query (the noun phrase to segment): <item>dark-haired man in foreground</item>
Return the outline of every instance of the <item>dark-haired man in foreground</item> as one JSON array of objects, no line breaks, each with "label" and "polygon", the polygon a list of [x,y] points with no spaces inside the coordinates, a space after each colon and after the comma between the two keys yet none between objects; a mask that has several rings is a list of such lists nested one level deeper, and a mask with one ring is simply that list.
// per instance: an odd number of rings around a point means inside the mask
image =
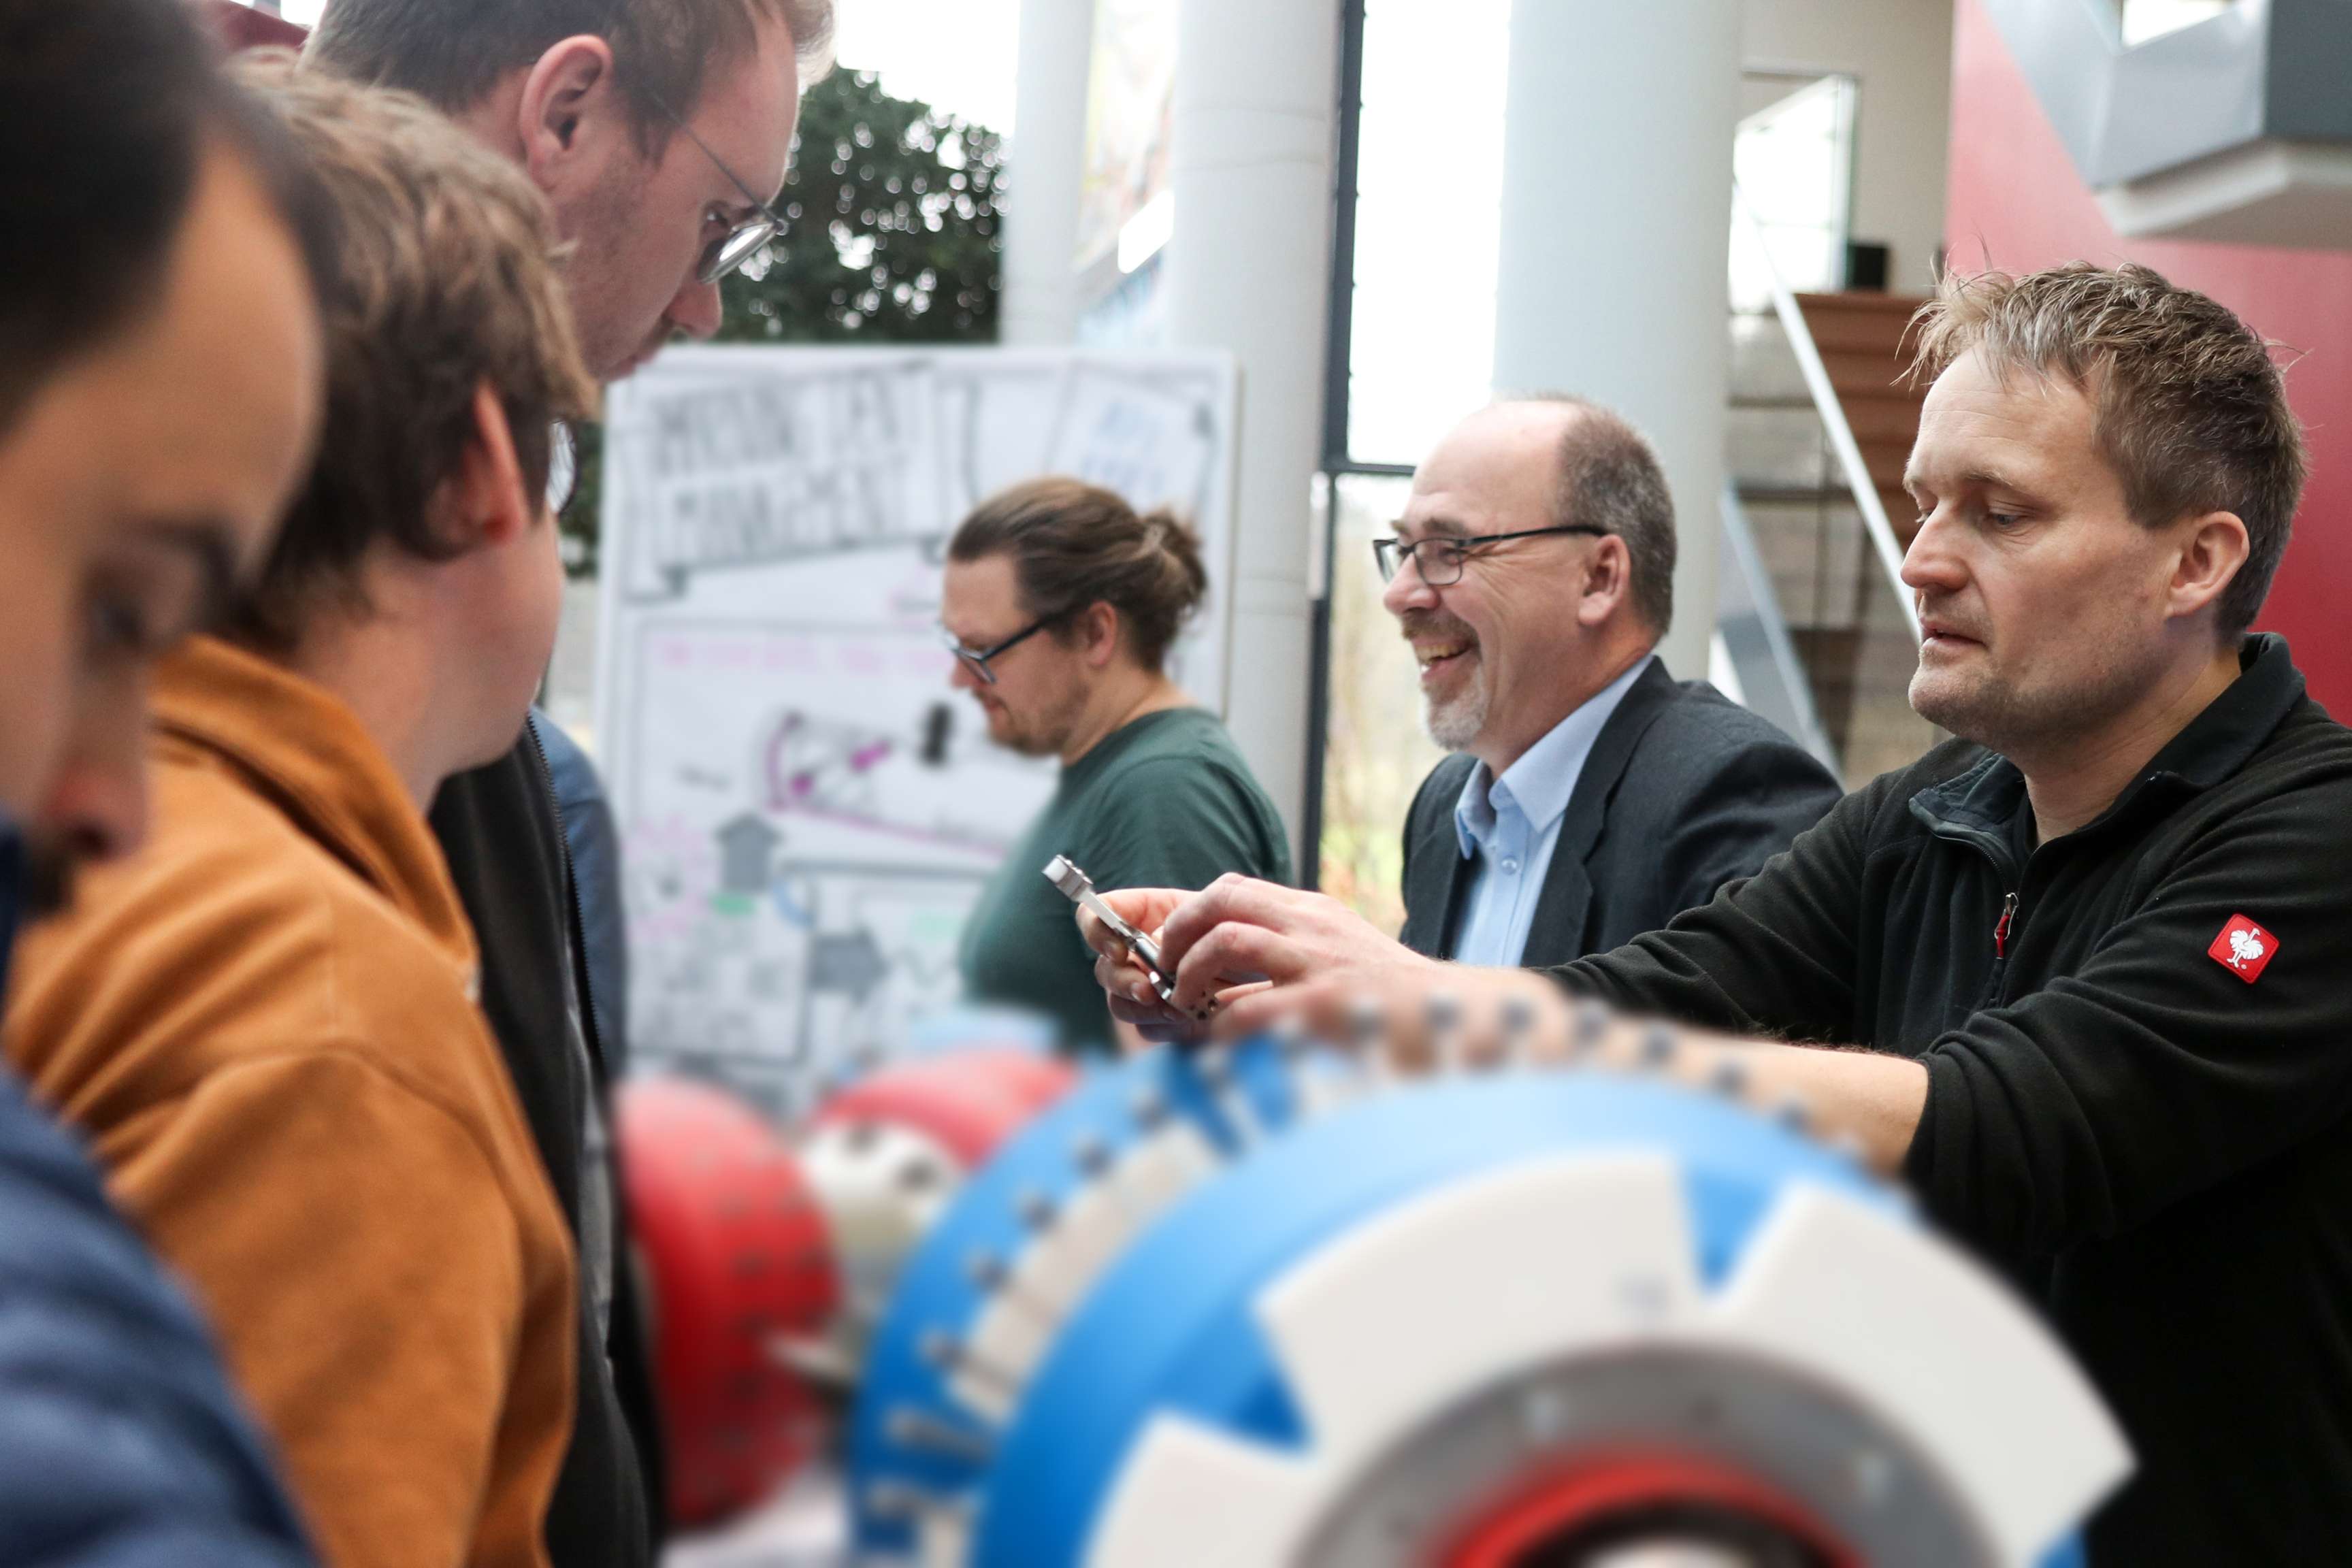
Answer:
[{"label": "dark-haired man in foreground", "polygon": [[562,583],[548,486],[567,421],[593,410],[551,258],[557,244],[540,194],[417,100],[291,69],[283,59],[248,73],[330,191],[345,222],[326,323],[329,396],[319,458],[256,583],[219,636],[196,638],[163,666],[155,688],[156,831],[142,855],[88,877],[71,914],[27,942],[5,1049],[37,1090],[89,1135],[121,1200],[206,1303],[334,1568],[543,1568],[545,1516],[572,1424],[576,1274],[563,1219],[477,1002],[477,949],[424,814],[443,779],[511,747],[551,646]]},{"label": "dark-haired man in foreground", "polygon": [[[2093,1562],[2118,1565],[2352,1563],[2352,736],[2309,698],[2282,639],[2247,634],[2284,552],[2305,469],[2302,442],[2266,345],[2220,305],[2141,269],[2073,266],[2028,277],[1948,279],[1923,322],[1923,369],[1935,376],[1906,479],[1922,519],[1904,567],[1924,630],[1912,705],[1960,738],[1859,791],[1756,877],[1617,951],[1531,975],[1431,964],[1306,896],[1236,883],[1189,899],[1151,890],[1108,897],[1178,963],[1180,1006],[1225,991],[1223,1027],[1238,1031],[1299,1010],[1335,1032],[1357,993],[1390,998],[1401,1050],[1416,1054],[1426,998],[1442,988],[1466,998],[1473,1050],[1494,1051],[1505,997],[1535,1005],[1537,1051],[1624,1064],[1647,1055],[1701,1082],[1732,1068],[1763,1104],[1797,1097],[1824,1132],[1855,1138],[1871,1163],[1908,1179],[1936,1219],[2000,1265],[2046,1310],[2124,1425],[2139,1468],[2091,1527]],[[1180,1019],[1137,1000],[1139,975],[1108,959],[1100,968],[1123,1015],[1165,1027]],[[1692,1026],[1654,1040],[1645,1013]],[[1580,1017],[1563,994],[1606,1004]]]},{"label": "dark-haired man in foreground", "polygon": [[[322,372],[316,295],[332,238],[323,202],[280,138],[216,77],[209,53],[177,0],[0,0],[0,973],[19,921],[65,896],[68,862],[128,854],[144,834],[146,683],[152,663],[190,630],[206,625],[263,556],[314,438]],[[108,1203],[85,1155],[0,1072],[0,1561],[25,1568],[138,1568],[151,1564],[287,1568],[309,1560],[296,1519],[195,1312]]]}]

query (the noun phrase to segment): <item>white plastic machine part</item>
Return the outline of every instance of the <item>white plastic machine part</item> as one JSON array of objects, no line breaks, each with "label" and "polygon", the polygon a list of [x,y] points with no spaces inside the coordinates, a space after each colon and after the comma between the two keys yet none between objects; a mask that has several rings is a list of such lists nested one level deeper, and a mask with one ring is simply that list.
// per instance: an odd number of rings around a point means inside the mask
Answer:
[{"label": "white plastic machine part", "polygon": [[[1443,1190],[1380,1215],[1306,1258],[1260,1296],[1259,1313],[1314,1444],[1296,1460],[1165,1415],[1153,1422],[1108,1503],[1087,1559],[1100,1568],[1174,1568],[1180,1561],[1271,1568],[1292,1561],[1320,1517],[1372,1455],[1457,1394],[1564,1351],[1655,1327],[1661,1306],[1683,1306],[1694,1292],[1680,1180],[1669,1160],[1651,1155],[1599,1162],[1588,1155],[1531,1164]],[[1204,1526],[1218,1532],[1214,1545],[1199,1538]]]},{"label": "white plastic machine part", "polygon": [[823,1211],[845,1284],[844,1305],[827,1336],[853,1365],[862,1352],[867,1321],[887,1297],[901,1264],[935,1223],[965,1173],[951,1152],[923,1132],[898,1123],[845,1121],[821,1126],[798,1152],[801,1168]]},{"label": "white plastic machine part", "polygon": [[2002,1285],[1930,1236],[1819,1191],[1797,1189],[1778,1204],[1744,1255],[1742,1265],[1706,1318],[1706,1331],[1739,1348],[1804,1366],[1827,1383],[1867,1394],[1871,1405],[1937,1459],[1958,1489],[1977,1501],[2004,1563],[2024,1563],[2127,1473],[2131,1458],[2124,1436],[2085,1378],[2043,1327]]},{"label": "white plastic machine part", "polygon": [[973,1323],[968,1341],[974,1367],[950,1375],[949,1389],[969,1412],[993,1425],[1004,1421],[1058,1329],[1121,1251],[1167,1208],[1222,1170],[1223,1162],[1193,1122],[1173,1119],[1160,1122],[1110,1154],[1106,1168],[1045,1219]]},{"label": "white plastic machine part", "polygon": [[1280,1453],[1176,1415],[1157,1417],[1136,1446],[1097,1523],[1086,1560],[1096,1568],[1285,1568],[1313,1560],[1318,1531],[1367,1484],[1368,1474],[1456,1406],[1465,1392],[1530,1383],[1545,1370],[1630,1349],[1730,1358],[1826,1393],[1920,1471],[1987,1568],[2028,1568],[2128,1469],[2123,1439],[2086,1384],[2023,1306],[1929,1236],[1843,1195],[1798,1184],[1785,1191],[1715,1294],[1696,1279],[1683,1182],[1668,1160],[1645,1154],[1600,1159],[1589,1154],[1526,1163],[1455,1184],[1365,1221],[1300,1260],[1260,1292],[1257,1312],[1311,1438],[1301,1454]]}]

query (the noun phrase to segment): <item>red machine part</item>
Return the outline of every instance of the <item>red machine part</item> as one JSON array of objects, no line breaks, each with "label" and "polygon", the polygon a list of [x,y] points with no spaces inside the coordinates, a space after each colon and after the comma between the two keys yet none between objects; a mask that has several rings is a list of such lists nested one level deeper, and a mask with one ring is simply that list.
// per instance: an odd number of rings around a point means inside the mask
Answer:
[{"label": "red machine part", "polygon": [[965,1173],[976,1168],[1005,1139],[1066,1091],[1076,1077],[1073,1068],[1060,1060],[1024,1050],[976,1049],[921,1058],[882,1068],[841,1090],[818,1109],[812,1130],[837,1123],[866,1121],[903,1125],[925,1133],[957,1159]]},{"label": "red machine part", "polygon": [[651,1295],[656,1370],[667,1442],[667,1517],[680,1528],[713,1522],[769,1497],[820,1444],[822,1412],[816,1397],[774,1353],[779,1340],[818,1332],[835,1309],[840,1286],[824,1218],[785,1142],[753,1110],[718,1088],[682,1080],[651,1079],[621,1086],[615,1113],[626,1200]]},{"label": "red machine part", "polygon": [[1578,1546],[1607,1538],[1612,1528],[1646,1516],[1716,1521],[1760,1531],[1824,1568],[1861,1568],[1861,1559],[1827,1530],[1803,1504],[1758,1479],[1709,1458],[1668,1452],[1634,1452],[1597,1456],[1544,1473],[1512,1491],[1468,1527],[1443,1560],[1445,1568],[1524,1568],[1582,1561]]}]

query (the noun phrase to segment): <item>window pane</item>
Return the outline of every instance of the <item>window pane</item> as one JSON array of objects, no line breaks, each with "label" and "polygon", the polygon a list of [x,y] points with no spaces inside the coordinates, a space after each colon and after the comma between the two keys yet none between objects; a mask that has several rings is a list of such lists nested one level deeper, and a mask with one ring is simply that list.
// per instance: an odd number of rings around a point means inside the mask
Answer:
[{"label": "window pane", "polygon": [[2201,23],[2231,8],[2236,0],[2121,0],[2120,23],[2123,40],[2126,45],[2136,45],[2176,30]]},{"label": "window pane", "polygon": [[1366,20],[1349,437],[1351,456],[1365,461],[1413,462],[1456,419],[1486,400],[1491,382],[1509,5],[1503,0],[1370,0]]},{"label": "window pane", "polygon": [[1393,618],[1385,610],[1370,541],[1392,531],[1410,487],[1402,479],[1346,476],[1338,480],[1336,558],[1331,586],[1330,685],[1319,866],[1321,888],[1391,933],[1402,927],[1402,838],[1407,810],[1422,779],[1444,754],[1422,731],[1417,665]]}]

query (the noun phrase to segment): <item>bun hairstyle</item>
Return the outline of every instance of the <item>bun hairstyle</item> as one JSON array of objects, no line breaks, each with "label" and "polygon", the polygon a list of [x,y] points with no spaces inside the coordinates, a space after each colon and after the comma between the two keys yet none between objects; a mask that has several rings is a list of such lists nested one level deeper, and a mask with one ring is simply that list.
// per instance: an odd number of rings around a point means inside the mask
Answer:
[{"label": "bun hairstyle", "polygon": [[1205,596],[1209,584],[1196,533],[1167,508],[1139,514],[1115,492],[1066,477],[1048,477],[1014,485],[982,503],[958,528],[947,546],[949,559],[964,563],[1001,554],[1012,561],[1021,596],[1030,616],[1058,626],[1096,603],[1108,603],[1118,613],[1129,647],[1139,665],[1156,672],[1182,625]]}]

